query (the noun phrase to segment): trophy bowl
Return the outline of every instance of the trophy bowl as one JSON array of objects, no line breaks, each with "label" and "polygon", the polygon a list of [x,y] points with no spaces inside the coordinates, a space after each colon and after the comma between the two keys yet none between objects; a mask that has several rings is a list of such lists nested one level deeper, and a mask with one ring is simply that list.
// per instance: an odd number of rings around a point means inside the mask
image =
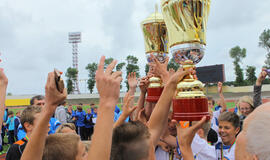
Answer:
[{"label": "trophy bowl", "polygon": [[[168,56],[168,43],[167,30],[162,14],[158,13],[158,10],[156,5],[156,11],[148,17],[141,23],[141,27],[143,32],[145,47],[146,58],[148,63],[152,63],[153,61],[150,55],[151,54],[152,54],[156,57],[159,62],[164,63],[166,59]],[[147,91],[147,95],[146,100],[149,102],[156,103],[158,100],[163,90],[163,83],[161,77],[158,76],[160,75],[154,75],[153,77],[149,78],[149,83],[150,81]]]}]

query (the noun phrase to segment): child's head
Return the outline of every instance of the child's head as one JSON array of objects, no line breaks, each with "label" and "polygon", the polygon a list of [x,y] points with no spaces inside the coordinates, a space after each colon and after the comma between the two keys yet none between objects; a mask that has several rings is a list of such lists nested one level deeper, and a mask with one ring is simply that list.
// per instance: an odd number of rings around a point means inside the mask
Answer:
[{"label": "child's head", "polygon": [[93,111],[95,112],[93,113],[97,113],[98,108],[99,107],[95,106]]},{"label": "child's head", "polygon": [[21,123],[23,128],[27,133],[32,131],[34,127],[35,123],[36,122],[38,117],[39,117],[41,111],[41,107],[39,106],[29,106],[23,110],[20,118]]},{"label": "child's head", "polygon": [[83,109],[81,105],[79,105],[78,107],[77,105],[77,110],[80,112],[82,112]]},{"label": "child's head", "polygon": [[66,124],[62,124],[56,129],[56,133],[75,133],[76,135],[76,128],[74,124],[72,123],[64,123]]},{"label": "child's head", "polygon": [[[207,138],[209,131],[211,127],[211,124],[209,120],[208,122],[204,123],[201,128],[197,131],[198,135],[203,139],[206,139],[207,141]],[[194,124],[194,123],[195,122],[191,123]]]},{"label": "child's head", "polygon": [[52,134],[47,137],[46,139],[44,151],[42,160],[43,159],[50,160],[56,160],[60,159],[69,160],[86,160],[88,155],[85,149],[85,146],[80,139],[81,138],[77,135],[72,133],[55,133],[57,134]]},{"label": "child's head", "polygon": [[8,111],[8,117],[13,117],[14,115],[13,111]]},{"label": "child's head", "polygon": [[218,122],[219,120],[219,134],[222,140],[222,141],[225,145],[229,145],[233,143],[235,139],[236,136],[240,130],[240,119],[238,115],[232,112],[223,112],[219,117]]},{"label": "child's head", "polygon": [[249,96],[244,96],[240,98],[237,104],[238,107],[241,114],[245,116],[249,115],[255,108],[254,109],[253,103],[253,99]]},{"label": "child's head", "polygon": [[207,97],[208,101],[208,108],[213,109],[213,108],[215,104],[215,99],[214,101],[213,97]]},{"label": "child's head", "polygon": [[113,132],[112,145],[111,156],[111,160],[128,160],[133,159],[131,160],[142,159],[147,159],[149,156],[149,149],[151,144],[150,141],[150,134],[147,127],[142,123],[138,121],[134,122],[125,123],[115,128]]},{"label": "child's head", "polygon": [[16,113],[16,117],[20,117],[21,115],[21,111],[17,111]]}]

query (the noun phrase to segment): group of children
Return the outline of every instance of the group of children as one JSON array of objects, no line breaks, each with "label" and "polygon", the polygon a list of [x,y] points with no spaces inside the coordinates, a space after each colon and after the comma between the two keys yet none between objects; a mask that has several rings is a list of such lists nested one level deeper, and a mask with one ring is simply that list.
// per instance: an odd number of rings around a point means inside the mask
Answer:
[{"label": "group of children", "polygon": [[[88,159],[111,160],[165,160],[169,159],[200,160],[242,160],[244,159],[265,160],[269,159],[267,147],[262,151],[258,152],[258,148],[266,145],[263,143],[255,144],[245,139],[255,139],[249,134],[257,131],[254,129],[261,130],[261,126],[257,126],[253,127],[252,119],[259,122],[268,123],[269,116],[262,115],[257,116],[263,112],[270,113],[268,109],[270,104],[265,104],[258,107],[261,103],[261,85],[266,76],[266,72],[262,71],[254,87],[254,95],[253,100],[244,96],[237,101],[237,111],[229,112],[227,109],[224,97],[222,91],[222,83],[218,83],[218,91],[220,99],[217,107],[214,107],[214,101],[210,98],[208,99],[209,111],[212,119],[208,122],[204,116],[201,121],[189,123],[176,122],[171,116],[171,104],[177,84],[183,77],[191,72],[180,69],[174,73],[169,74],[166,63],[161,65],[155,58],[154,61],[155,65],[150,74],[159,74],[163,81],[164,87],[162,94],[157,103],[151,103],[146,101],[147,87],[149,83],[150,73],[148,76],[141,78],[139,85],[141,92],[136,106],[134,106],[134,94],[138,82],[135,73],[128,74],[129,90],[124,99],[121,112],[115,107],[119,100],[120,84],[122,80],[121,71],[112,72],[116,64],[115,59],[104,71],[104,65],[105,57],[103,56],[100,61],[96,75],[97,88],[100,96],[99,108],[92,107],[92,112],[90,108],[85,112],[80,105],[75,112],[70,105],[65,113],[61,112],[63,103],[66,98],[67,94],[66,90],[59,92],[56,87],[54,73],[49,73],[45,89],[45,97],[34,97],[31,101],[31,105],[24,109],[21,114],[18,135],[20,130],[26,132],[22,139],[12,144],[7,153],[6,159],[11,160],[21,159],[22,160],[42,160],[40,159],[53,160],[61,159],[70,160],[84,160]],[[4,118],[4,95],[7,84],[5,74],[0,69],[0,121],[2,115]],[[11,114],[5,123],[8,127],[8,131],[12,133],[13,128],[8,125],[15,123],[16,118]],[[252,152],[245,147],[254,148]],[[266,133],[262,138],[267,139]],[[62,125],[55,117],[62,121]],[[89,140],[92,141],[89,147]],[[94,129],[92,132],[89,127]]]}]

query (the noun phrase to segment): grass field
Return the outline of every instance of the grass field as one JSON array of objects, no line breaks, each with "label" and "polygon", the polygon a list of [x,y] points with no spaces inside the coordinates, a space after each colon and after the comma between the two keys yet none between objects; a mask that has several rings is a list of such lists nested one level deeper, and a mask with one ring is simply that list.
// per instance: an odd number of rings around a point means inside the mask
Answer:
[{"label": "grass field", "polygon": [[[15,113],[24,109],[26,107],[8,107],[9,110],[14,112]],[[235,107],[235,103],[233,102],[227,102],[226,104],[228,109],[230,109],[234,107]],[[83,108],[86,112],[87,108],[90,108],[90,106],[83,106]],[[120,103],[116,105],[121,109],[122,109],[122,104]],[[76,110],[76,106],[74,104],[73,109]]]},{"label": "grass field", "polygon": [[[24,107],[19,107],[21,108],[15,107],[9,107],[8,109],[14,112],[15,113],[18,111],[20,111],[24,109]],[[235,107],[235,103],[233,102],[227,102],[226,104],[228,109],[234,108]],[[7,145],[4,146],[4,151],[2,152],[6,152],[7,151],[9,146]],[[83,106],[83,108],[86,112],[87,108],[90,108],[90,106]],[[8,142],[7,137],[8,136],[5,136],[4,141],[6,143]],[[122,108],[122,104],[117,104],[117,105],[121,110]],[[74,111],[76,108],[76,106],[73,106]]]}]

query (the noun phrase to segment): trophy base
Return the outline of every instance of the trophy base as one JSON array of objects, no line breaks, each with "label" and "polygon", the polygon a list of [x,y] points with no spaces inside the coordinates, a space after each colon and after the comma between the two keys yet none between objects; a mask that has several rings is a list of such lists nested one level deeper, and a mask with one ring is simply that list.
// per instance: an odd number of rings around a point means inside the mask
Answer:
[{"label": "trophy base", "polygon": [[146,100],[147,102],[156,103],[159,99],[162,93],[163,89],[163,87],[159,87],[157,88],[148,88],[147,91],[147,95]]},{"label": "trophy base", "polygon": [[203,116],[206,116],[208,121],[210,118],[210,116],[208,110],[208,103],[207,98],[184,98],[180,99],[173,99],[173,113],[172,118],[178,121],[200,121]]}]

